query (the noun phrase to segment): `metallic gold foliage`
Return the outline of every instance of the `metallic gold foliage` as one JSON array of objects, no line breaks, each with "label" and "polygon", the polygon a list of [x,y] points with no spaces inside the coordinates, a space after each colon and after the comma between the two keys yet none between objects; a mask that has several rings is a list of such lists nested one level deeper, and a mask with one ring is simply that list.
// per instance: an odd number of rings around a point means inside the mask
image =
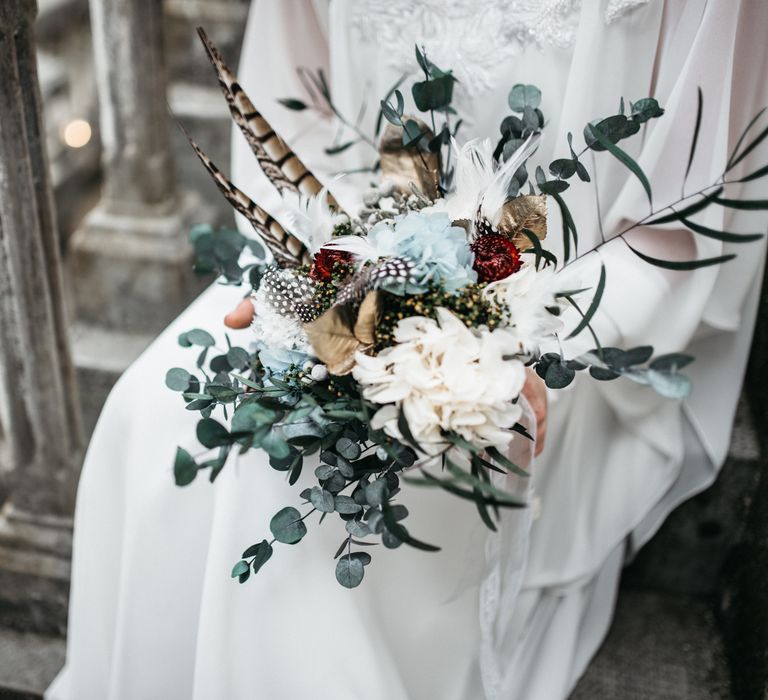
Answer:
[{"label": "metallic gold foliage", "polygon": [[[381,170],[384,179],[392,182],[402,193],[411,193],[411,183],[430,199],[438,198],[439,154],[420,151],[417,146],[403,147],[403,128],[388,123],[383,132],[379,144]],[[403,117],[404,120],[415,121],[430,140],[434,135],[427,125],[420,120],[413,117]]]},{"label": "metallic gold foliage", "polygon": [[505,203],[498,229],[503,234],[511,237],[516,246],[520,251],[530,248],[532,244],[522,230],[524,228],[528,229],[537,236],[540,241],[546,237],[547,229],[547,223],[546,218],[547,212],[545,195],[527,195],[513,198]]},{"label": "metallic gold foliage", "polygon": [[370,291],[356,311],[351,305],[331,307],[316,320],[304,325],[308,338],[317,356],[326,366],[329,372],[334,375],[350,374],[354,366],[354,355],[358,350],[367,351],[372,349],[375,339],[375,330],[380,312],[379,291]]}]

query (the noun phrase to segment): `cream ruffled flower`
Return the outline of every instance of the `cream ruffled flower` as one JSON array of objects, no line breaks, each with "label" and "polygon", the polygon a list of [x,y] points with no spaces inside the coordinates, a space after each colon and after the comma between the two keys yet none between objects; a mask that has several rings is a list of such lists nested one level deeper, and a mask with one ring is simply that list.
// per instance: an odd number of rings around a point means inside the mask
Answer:
[{"label": "cream ruffled flower", "polygon": [[353,376],[362,386],[364,398],[384,405],[373,418],[372,426],[398,439],[402,438],[397,423],[400,410],[404,413],[411,433],[427,454],[436,454],[446,447],[445,432],[451,431],[480,447],[506,448],[512,436],[510,429],[520,418],[522,411],[518,404],[512,403],[519,395],[525,380],[524,364],[516,359],[506,359],[512,354],[509,339],[505,334],[485,329],[470,329],[449,310],[437,308],[438,321],[424,317],[410,317],[399,322],[394,335],[397,344],[372,357],[358,352]]},{"label": "cream ruffled flower", "polygon": [[551,342],[564,325],[559,317],[549,312],[549,308],[562,308],[562,302],[555,296],[562,288],[562,277],[557,275],[553,269],[548,267],[537,270],[533,264],[525,263],[522,268],[505,279],[489,284],[483,291],[484,296],[502,309],[506,325],[497,332],[506,334],[515,349],[514,353],[537,352],[546,342]]}]

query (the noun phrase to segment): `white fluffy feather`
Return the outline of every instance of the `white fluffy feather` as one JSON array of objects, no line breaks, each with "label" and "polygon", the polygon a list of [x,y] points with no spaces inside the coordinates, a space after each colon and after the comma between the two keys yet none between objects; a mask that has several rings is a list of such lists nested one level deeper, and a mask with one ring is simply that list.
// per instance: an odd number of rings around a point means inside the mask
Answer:
[{"label": "white fluffy feather", "polygon": [[456,186],[455,191],[446,198],[445,207],[453,220],[465,219],[474,220],[479,206],[482,214],[494,224],[498,223],[502,208],[507,199],[507,194],[510,183],[516,171],[530,156],[538,145],[539,135],[531,135],[507,160],[499,164],[493,157],[493,148],[490,139],[477,139],[469,141],[460,147],[454,139],[452,146],[455,158]]},{"label": "white fluffy feather", "polygon": [[301,193],[283,192],[282,197],[285,207],[285,218],[291,232],[304,243],[312,254],[316,253],[330,237],[334,226],[340,221],[340,217],[333,212],[328,205],[327,188],[323,189],[315,195],[309,197]]}]

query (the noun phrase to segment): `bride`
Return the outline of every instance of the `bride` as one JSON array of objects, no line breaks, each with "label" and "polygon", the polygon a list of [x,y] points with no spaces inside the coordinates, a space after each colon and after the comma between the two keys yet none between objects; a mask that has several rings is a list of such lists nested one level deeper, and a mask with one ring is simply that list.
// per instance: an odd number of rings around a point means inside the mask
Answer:
[{"label": "bride", "polygon": [[[183,490],[174,486],[171,466],[176,445],[193,447],[195,418],[162,383],[168,367],[190,365],[189,353],[176,344],[179,333],[199,326],[213,329],[225,311],[237,305],[242,289],[214,285],[189,307],[121,378],[106,403],[83,470],[77,505],[67,663],[47,694],[49,700],[226,699],[471,700],[561,700],[568,696],[603,639],[611,619],[622,563],[650,538],[674,506],[712,483],[725,456],[752,332],[765,254],[760,242],[748,250],[670,230],[665,237],[641,227],[631,243],[656,258],[688,259],[738,252],[738,259],[718,268],[676,273],[643,264],[623,246],[609,244],[578,262],[590,280],[604,261],[608,282],[595,326],[603,345],[653,344],[658,352],[685,351],[695,356],[691,399],[676,404],[630,382],[577,382],[546,404],[546,391],[531,377],[525,391],[537,415],[540,455],[531,463],[531,508],[507,518],[499,534],[485,540],[473,509],[438,492],[406,489],[414,532],[443,546],[441,553],[382,552],[362,587],[349,592],[334,581],[331,559],[339,536],[328,527],[314,527],[305,544],[286,548],[256,577],[240,587],[228,577],[233,560],[264,531],[272,513],[295,498],[295,491],[254,451],[229,464],[213,486],[200,479]],[[535,161],[546,164],[567,148],[566,133],[615,111],[619,98],[657,97],[667,115],[638,138],[636,155],[661,202],[676,200],[688,155],[698,85],[705,94],[701,147],[688,179],[691,184],[718,176],[745,122],[768,102],[766,79],[768,4],[749,0],[273,0],[253,0],[238,76],[253,100],[348,211],[358,207],[365,176],[333,180],[332,172],[371,165],[364,143],[335,156],[324,155],[338,124],[306,111],[288,111],[276,99],[303,95],[296,67],[324,68],[339,112],[355,116],[363,102],[376,103],[412,64],[414,44],[423,45],[434,63],[455,69],[464,137],[491,135],[506,112],[506,94],[515,82],[534,82],[543,92],[543,112],[551,119]],[[624,169],[604,159],[592,164],[598,189],[583,187],[570,197],[584,251],[599,243],[598,202],[606,236],[645,215],[641,192]],[[232,180],[279,220],[286,213],[237,132],[234,136]],[[724,230],[754,230],[757,212],[709,208],[705,225]],[[759,180],[735,186],[733,196],[760,198]],[[244,326],[252,313],[247,303],[227,318],[230,325]],[[579,337],[565,350],[575,355],[587,349]],[[250,342],[248,328],[236,332],[238,345]],[[767,160],[757,149],[743,166]],[[361,127],[370,127],[377,111],[370,107]]]}]

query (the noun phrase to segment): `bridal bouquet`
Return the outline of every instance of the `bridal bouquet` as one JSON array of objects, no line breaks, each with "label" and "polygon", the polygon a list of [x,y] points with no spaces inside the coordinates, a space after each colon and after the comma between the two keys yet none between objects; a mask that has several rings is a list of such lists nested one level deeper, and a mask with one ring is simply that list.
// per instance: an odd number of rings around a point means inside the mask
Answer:
[{"label": "bridal bouquet", "polygon": [[[253,345],[216,350],[214,336],[198,328],[180,335],[181,345],[201,347],[195,372],[173,367],[165,383],[182,394],[187,410],[201,412],[196,438],[209,451],[203,460],[178,447],[174,469],[177,485],[188,484],[204,469],[214,481],[233,450],[264,449],[272,466],[296,484],[307,461],[314,466],[314,483],[298,494],[303,507],[285,506],[269,522],[271,537],[247,547],[231,573],[243,583],[272,557],[274,543],[295,544],[305,536],[309,515],[337,515],[345,532],[336,555],[336,579],[347,588],[359,585],[372,556],[361,549],[377,538],[386,547],[438,548],[414,538],[405,525],[409,510],[397,500],[402,488],[413,485],[434,486],[475,503],[481,520],[491,529],[500,509],[524,507],[493,473],[527,475],[508,458],[510,441],[533,439],[521,422],[520,396],[529,366],[552,388],[564,388],[583,370],[598,382],[623,376],[675,399],[686,395],[690,381],[678,371],[693,358],[678,353],[652,358],[652,347],[602,348],[590,325],[606,285],[605,268],[591,288],[569,288],[561,271],[577,258],[578,229],[563,197],[572,176],[591,181],[581,156],[590,149],[619,159],[638,179],[650,198],[651,186],[638,164],[616,144],[664,113],[654,98],[644,98],[584,128],[584,148],[577,153],[569,133],[569,156],[537,169],[530,183],[526,163],[535,150],[544,122],[537,88],[515,84],[509,95],[510,114],[501,125],[501,139],[458,142],[459,123],[451,106],[455,78],[416,48],[416,58],[425,78],[412,86],[413,103],[429,123],[405,114],[405,99],[396,85],[382,101],[375,140],[379,155],[377,184],[365,196],[362,212],[345,212],[249,100],[203,31],[199,30],[233,116],[262,168],[287,203],[290,218],[281,224],[228,181],[193,141],[193,147],[229,202],[248,219],[271,254],[272,263],[240,264],[245,247],[263,259],[262,245],[234,231],[197,227],[192,234],[198,271],[219,273],[228,283],[248,282],[255,311]],[[739,206],[745,203],[721,198],[722,182],[652,212],[641,223],[681,222],[697,234],[747,242],[756,238],[714,231],[690,222],[689,217],[708,205]],[[560,340],[591,332],[595,349],[576,359],[563,359]],[[564,260],[559,261],[543,244],[552,210],[562,222]],[[730,256],[684,262],[661,261],[635,251],[646,262],[677,270],[725,262]],[[306,75],[310,88],[338,115],[322,73]],[[355,139],[328,147],[331,155],[366,137],[354,124]],[[562,316],[568,305],[577,311],[576,326],[566,329]],[[312,109],[299,99],[282,101],[290,109]]]}]

